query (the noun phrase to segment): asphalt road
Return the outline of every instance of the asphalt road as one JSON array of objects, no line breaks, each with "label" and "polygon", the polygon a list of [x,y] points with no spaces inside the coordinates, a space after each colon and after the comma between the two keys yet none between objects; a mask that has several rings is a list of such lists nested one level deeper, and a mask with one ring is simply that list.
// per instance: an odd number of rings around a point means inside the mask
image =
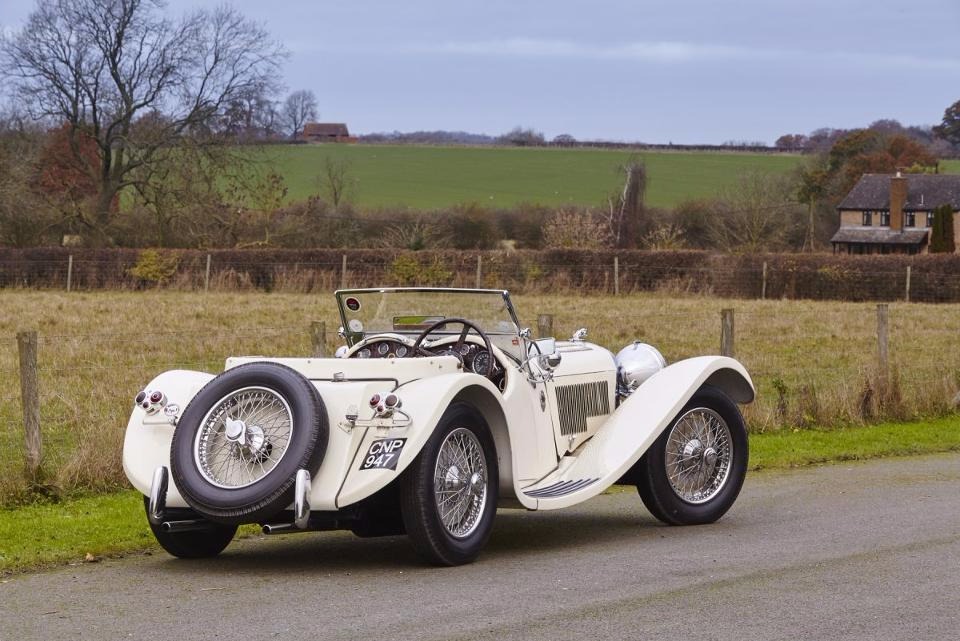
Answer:
[{"label": "asphalt road", "polygon": [[476,564],[442,570],[418,565],[404,538],[358,539],[347,533],[305,534],[237,541],[219,558],[197,562],[179,561],[159,553],[14,577],[0,586],[0,640],[38,639],[572,639],[870,639],[957,639],[960,635],[960,454],[751,474],[735,507],[716,525],[681,528],[663,526],[652,520],[633,491],[601,496],[577,508],[551,513],[499,512],[491,543]]}]

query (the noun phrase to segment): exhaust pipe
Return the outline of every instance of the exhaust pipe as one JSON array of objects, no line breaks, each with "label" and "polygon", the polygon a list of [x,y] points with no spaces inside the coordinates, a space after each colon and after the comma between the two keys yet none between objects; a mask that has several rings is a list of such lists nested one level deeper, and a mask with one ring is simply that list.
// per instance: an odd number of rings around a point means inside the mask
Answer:
[{"label": "exhaust pipe", "polygon": [[194,531],[214,530],[215,524],[204,519],[187,519],[189,520],[166,521],[161,524],[161,529],[163,532],[174,533]]}]

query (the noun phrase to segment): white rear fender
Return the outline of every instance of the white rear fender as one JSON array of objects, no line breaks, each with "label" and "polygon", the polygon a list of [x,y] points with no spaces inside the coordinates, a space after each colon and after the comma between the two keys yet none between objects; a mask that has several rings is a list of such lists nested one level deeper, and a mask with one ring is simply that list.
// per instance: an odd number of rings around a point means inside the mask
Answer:
[{"label": "white rear fender", "polygon": [[[124,471],[131,484],[144,495],[149,495],[152,478],[157,467],[163,466],[170,468],[170,453],[174,427],[171,417],[162,411],[149,415],[143,407],[135,406],[128,422],[124,441],[122,461]],[[203,372],[183,370],[173,370],[162,373],[147,384],[145,389],[162,392],[165,396],[167,407],[179,406],[178,418],[190,401],[214,376]],[[171,507],[188,507],[171,478],[165,504]]]},{"label": "white rear fender", "polygon": [[526,497],[538,499],[538,509],[554,509],[569,506],[596,495],[614,483],[636,463],[696,392],[704,385],[711,385],[720,389],[734,401],[744,403],[752,401],[755,393],[749,374],[739,362],[728,357],[706,356],[680,361],[651,376],[625,400],[581,450],[563,460],[558,470],[523,490]]},{"label": "white rear fender", "polygon": [[[489,406],[490,400],[499,398],[499,392],[486,377],[467,373],[456,373],[421,379],[400,386],[395,392],[402,400],[402,411],[412,419],[409,426],[400,428],[354,427],[366,430],[336,501],[337,507],[344,507],[370,496],[390,483],[410,465],[426,444],[443,414],[452,402],[472,399],[479,395],[486,399],[485,407],[476,407],[483,414],[503,412],[502,408]],[[508,448],[505,454],[498,445],[501,466],[512,466]],[[495,441],[499,444],[504,436],[498,434],[497,425],[491,425]],[[385,457],[378,462],[377,456]],[[378,467],[371,465],[387,465]]]}]

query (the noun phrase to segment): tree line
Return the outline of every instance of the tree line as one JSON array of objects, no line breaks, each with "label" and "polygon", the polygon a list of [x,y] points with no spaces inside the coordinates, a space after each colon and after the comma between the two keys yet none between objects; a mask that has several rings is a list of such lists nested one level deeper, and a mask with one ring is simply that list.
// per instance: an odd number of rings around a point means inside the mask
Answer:
[{"label": "tree line", "polygon": [[[639,157],[612,168],[623,187],[589,207],[544,208],[535,204],[497,210],[467,203],[438,212],[397,209],[357,210],[350,195],[358,187],[348,164],[328,161],[316,178],[316,194],[304,202],[288,203],[285,180],[272,169],[268,153],[241,144],[294,136],[317,112],[317,99],[310,91],[296,90],[281,101],[277,77],[287,52],[263,28],[227,5],[170,19],[155,0],[40,0],[22,28],[0,39],[0,73],[16,108],[0,113],[0,243],[18,247],[62,243],[94,246],[229,247],[385,246],[412,249],[457,248],[706,248],[740,252],[822,249],[837,227],[835,206],[864,172],[937,171],[940,152],[960,145],[960,100],[946,110],[942,124],[930,129],[907,127],[886,119],[859,130],[822,130],[784,141],[808,152],[799,170],[788,175],[753,172],[712,199],[685,202],[668,211],[646,205],[647,171]],[[543,133],[529,127],[517,127],[492,141],[519,146],[547,144]],[[576,144],[574,137],[562,133],[549,144]],[[419,132],[422,140],[444,132]]]}]

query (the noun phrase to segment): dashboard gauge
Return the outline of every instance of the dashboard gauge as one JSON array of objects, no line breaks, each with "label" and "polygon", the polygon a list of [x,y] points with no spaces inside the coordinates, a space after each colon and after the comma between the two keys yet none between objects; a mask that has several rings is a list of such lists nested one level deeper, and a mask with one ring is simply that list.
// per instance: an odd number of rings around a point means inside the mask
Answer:
[{"label": "dashboard gauge", "polygon": [[470,351],[471,347],[469,344],[463,343],[459,348],[459,353],[464,356],[466,356]]},{"label": "dashboard gauge", "polygon": [[488,375],[492,373],[491,371],[492,359],[490,353],[486,351],[480,351],[475,356],[472,362],[472,370],[476,373],[482,375]]},{"label": "dashboard gauge", "polygon": [[371,357],[371,353],[370,349],[366,348],[364,348],[359,351],[356,354],[358,358],[366,359]]},{"label": "dashboard gauge", "polygon": [[407,347],[403,345],[399,345],[396,350],[396,356],[400,358],[401,358],[405,357],[408,353],[408,349]]},{"label": "dashboard gauge", "polygon": [[376,348],[377,352],[380,356],[385,357],[389,353],[390,349],[390,345],[386,341],[378,344]]}]

